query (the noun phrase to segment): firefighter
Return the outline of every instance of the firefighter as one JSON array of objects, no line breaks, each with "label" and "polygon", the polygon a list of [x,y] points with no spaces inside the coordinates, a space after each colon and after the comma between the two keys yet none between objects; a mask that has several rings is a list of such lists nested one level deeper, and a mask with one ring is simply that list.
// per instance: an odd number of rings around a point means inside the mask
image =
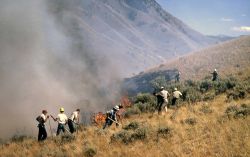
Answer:
[{"label": "firefighter", "polygon": [[107,115],[104,126],[103,127],[104,130],[107,126],[110,127],[114,121],[116,124],[116,126],[119,126],[119,123],[118,123],[116,115],[117,111],[119,111],[119,107],[117,104],[114,108],[109,111],[107,111],[106,115]]},{"label": "firefighter", "polygon": [[[162,109],[166,109],[165,110],[166,113],[167,111],[168,98],[170,95],[168,91],[163,88],[165,87],[161,87],[161,91],[155,94],[157,97],[157,104],[158,102],[157,106],[158,110],[158,114],[162,113]],[[165,114],[164,112],[163,115]]]},{"label": "firefighter", "polygon": [[178,88],[174,88],[173,97],[172,102],[172,106],[175,106],[177,99],[181,98],[179,97],[183,95],[182,94],[181,92],[176,89]]},{"label": "firefighter", "polygon": [[38,135],[38,141],[43,141],[47,138],[47,134],[45,126],[45,123],[49,117],[47,114],[47,110],[43,110],[41,115],[36,118],[36,119],[39,123],[38,126],[39,130]]},{"label": "firefighter", "polygon": [[66,129],[65,126],[67,123],[68,119],[66,115],[64,113],[64,108],[60,108],[60,112],[57,116],[57,118],[54,118],[51,114],[51,116],[54,120],[54,121],[58,122],[57,134],[56,135],[58,136],[62,130],[62,132],[65,132]]},{"label": "firefighter", "polygon": [[76,131],[76,125],[79,125],[79,119],[80,109],[76,109],[76,111],[72,112],[72,113],[69,119],[68,118],[68,123],[69,129],[72,134]]},{"label": "firefighter", "polygon": [[212,80],[212,81],[216,81],[218,78],[218,73],[216,69],[214,69],[214,72],[210,73],[213,75]]},{"label": "firefighter", "polygon": [[180,74],[179,70],[175,77],[175,83],[181,82],[180,81],[180,76],[181,72]]}]

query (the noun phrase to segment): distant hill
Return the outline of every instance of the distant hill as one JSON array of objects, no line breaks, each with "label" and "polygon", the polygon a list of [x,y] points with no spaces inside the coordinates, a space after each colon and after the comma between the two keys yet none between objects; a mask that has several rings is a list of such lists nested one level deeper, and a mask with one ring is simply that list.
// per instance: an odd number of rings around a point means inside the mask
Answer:
[{"label": "distant hill", "polygon": [[212,38],[214,39],[222,42],[230,40],[237,38],[235,37],[224,35],[207,35],[207,37]]},{"label": "distant hill", "polygon": [[154,0],[99,0],[69,1],[64,0],[60,1],[55,1],[50,1],[50,9],[53,14],[58,20],[59,28],[64,27],[66,34],[75,30],[77,31],[76,35],[78,42],[80,38],[87,46],[92,51],[103,58],[110,58],[110,61],[115,65],[117,65],[123,69],[121,73],[127,76],[133,72],[138,72],[143,70],[148,67],[156,65],[168,59],[183,55],[191,51],[219,42],[220,40],[208,37],[194,30],[166,11]]},{"label": "distant hill", "polygon": [[190,79],[193,80],[198,80],[211,75],[210,73],[215,69],[217,69],[220,77],[225,77],[229,75],[237,75],[237,77],[242,77],[246,78],[249,77],[250,71],[250,36],[243,36],[234,40],[222,43],[215,46],[198,51],[191,54],[174,59],[164,64],[160,64],[159,66],[146,71],[134,76],[130,78],[125,79],[123,85],[123,89],[129,93],[129,94],[133,95],[139,92],[153,92],[154,90],[152,83],[153,80],[157,79],[160,81],[168,81],[173,80],[179,70],[181,73],[181,81]]},{"label": "distant hill", "polygon": [[217,69],[219,73],[222,77],[226,75],[234,74],[241,75],[247,75],[250,68],[250,36],[243,36],[236,39],[229,41],[195,52],[191,54],[174,59],[168,62],[157,67],[151,69],[146,72],[160,71],[168,69],[179,69],[182,74],[182,79],[200,79],[208,75],[215,69]]}]

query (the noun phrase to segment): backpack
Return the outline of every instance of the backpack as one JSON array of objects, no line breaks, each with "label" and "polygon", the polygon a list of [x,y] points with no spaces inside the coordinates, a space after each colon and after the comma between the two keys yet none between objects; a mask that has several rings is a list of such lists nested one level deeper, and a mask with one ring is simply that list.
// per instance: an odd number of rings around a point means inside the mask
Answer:
[{"label": "backpack", "polygon": [[44,120],[43,119],[40,115],[36,118],[36,121],[40,122],[38,123],[43,123]]},{"label": "backpack", "polygon": [[107,111],[106,113],[106,117],[110,117],[111,113],[111,111]]}]

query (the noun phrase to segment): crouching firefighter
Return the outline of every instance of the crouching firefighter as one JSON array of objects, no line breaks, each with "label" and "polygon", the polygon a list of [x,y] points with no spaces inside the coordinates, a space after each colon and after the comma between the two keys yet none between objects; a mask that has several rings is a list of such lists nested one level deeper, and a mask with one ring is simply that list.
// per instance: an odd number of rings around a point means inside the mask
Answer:
[{"label": "crouching firefighter", "polygon": [[72,134],[75,132],[76,132],[77,125],[79,125],[79,119],[80,109],[75,109],[77,110],[73,112],[68,120],[68,123],[69,129]]},{"label": "crouching firefighter", "polygon": [[119,126],[119,123],[118,123],[116,115],[117,111],[119,111],[119,106],[117,105],[112,109],[113,110],[107,111],[106,115],[107,115],[104,126],[103,127],[104,130],[107,126],[110,127],[114,121],[116,124],[116,126]]},{"label": "crouching firefighter", "polygon": [[35,119],[39,122],[38,126],[39,130],[38,135],[38,141],[42,141],[46,139],[47,138],[47,134],[45,126],[45,123],[49,117],[47,114],[47,110],[43,110],[41,115],[40,115]]}]

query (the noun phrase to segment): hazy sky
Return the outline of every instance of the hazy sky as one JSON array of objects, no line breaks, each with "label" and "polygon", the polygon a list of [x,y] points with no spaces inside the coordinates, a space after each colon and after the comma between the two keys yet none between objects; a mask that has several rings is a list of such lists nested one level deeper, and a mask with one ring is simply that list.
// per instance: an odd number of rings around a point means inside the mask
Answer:
[{"label": "hazy sky", "polygon": [[244,35],[250,35],[250,0],[155,0],[159,3],[170,13],[181,20],[185,23],[201,33],[208,35],[217,35],[221,34],[233,36]]}]

